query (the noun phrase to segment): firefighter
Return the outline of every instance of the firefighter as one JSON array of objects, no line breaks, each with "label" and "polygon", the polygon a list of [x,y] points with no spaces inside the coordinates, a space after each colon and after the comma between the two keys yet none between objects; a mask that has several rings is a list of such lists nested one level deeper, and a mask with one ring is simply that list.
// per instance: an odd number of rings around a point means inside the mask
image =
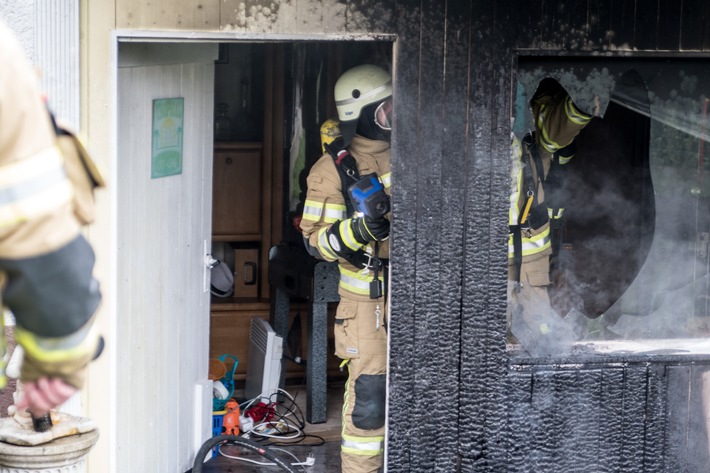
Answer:
[{"label": "firefighter", "polygon": [[[80,218],[88,208],[83,198],[94,189],[77,189],[68,176],[72,171],[65,164],[66,158],[60,150],[61,145],[37,85],[36,74],[24,55],[20,44],[6,25],[0,21],[0,160],[0,286],[2,290],[2,305],[12,312],[16,320],[15,339],[24,350],[19,379],[24,386],[24,396],[15,404],[20,413],[27,407],[32,414],[41,415],[61,404],[83,385],[86,368],[101,342],[93,326],[94,314],[100,300],[99,285],[93,277],[94,255],[92,249],[80,232]],[[3,370],[0,382],[3,388],[6,382]],[[72,158],[77,159],[78,150],[73,149]],[[85,173],[81,178],[86,182],[90,181]]]},{"label": "firefighter", "polygon": [[551,230],[560,225],[564,209],[555,190],[559,190],[566,165],[574,156],[575,148],[574,139],[593,117],[579,109],[562,86],[553,78],[545,78],[539,85],[530,103],[534,120],[534,132],[528,133],[521,142],[513,135],[512,158],[512,181],[509,212],[508,272],[510,280],[519,284],[510,286],[518,290],[510,292],[509,297],[515,299],[520,290],[527,291],[527,296],[548,307],[550,303],[547,289],[550,284],[550,257],[553,252]]},{"label": "firefighter", "polygon": [[[390,73],[377,66],[361,65],[347,71],[340,76],[335,85],[334,94],[342,139],[315,163],[306,179],[308,187],[301,226],[307,249],[314,255],[326,261],[338,261],[340,274],[339,291],[340,298],[335,323],[335,353],[349,369],[345,390],[342,423],[341,463],[343,472],[376,472],[383,464],[386,386],[387,346],[387,317],[384,285],[389,247],[389,207],[384,215],[365,215],[357,213],[347,191],[353,173],[362,176],[376,176],[376,183],[381,184],[387,201],[390,190],[390,139],[392,112],[392,85]],[[347,169],[348,155],[354,158],[354,169]]]}]

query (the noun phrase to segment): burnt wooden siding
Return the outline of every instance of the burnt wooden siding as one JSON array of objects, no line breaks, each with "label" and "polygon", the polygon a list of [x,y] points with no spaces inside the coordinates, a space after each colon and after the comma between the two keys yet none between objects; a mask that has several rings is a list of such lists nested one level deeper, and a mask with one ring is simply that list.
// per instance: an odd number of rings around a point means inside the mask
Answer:
[{"label": "burnt wooden siding", "polygon": [[595,56],[699,54],[710,52],[710,3],[706,0],[473,0],[223,1],[116,0],[117,28],[204,30],[243,33],[366,35],[395,35],[395,95],[397,118],[393,138],[393,209],[390,336],[391,340],[388,425],[388,472],[419,472],[706,472],[707,432],[698,395],[701,376],[708,368],[708,360],[663,359],[545,360],[511,359],[505,348],[506,291],[511,93],[518,54]]},{"label": "burnt wooden siding", "polygon": [[709,50],[710,4],[702,2],[582,0],[562,1],[470,1],[396,2],[396,90],[397,124],[394,139],[394,201],[390,393],[388,471],[541,472],[706,472],[708,467],[706,422],[700,386],[701,375],[709,369],[706,361],[623,357],[603,363],[593,360],[535,362],[510,358],[505,349],[507,206],[511,93],[518,54],[550,56],[698,54]]}]

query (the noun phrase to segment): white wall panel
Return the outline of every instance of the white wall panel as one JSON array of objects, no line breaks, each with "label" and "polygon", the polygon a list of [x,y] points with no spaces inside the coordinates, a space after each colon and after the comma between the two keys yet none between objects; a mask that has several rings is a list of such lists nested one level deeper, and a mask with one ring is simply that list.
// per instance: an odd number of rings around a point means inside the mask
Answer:
[{"label": "white wall panel", "polygon": [[80,129],[80,33],[79,0],[35,0],[36,12],[34,30],[34,62],[41,72],[41,83],[43,90],[47,93],[49,105],[56,115],[76,129]]}]

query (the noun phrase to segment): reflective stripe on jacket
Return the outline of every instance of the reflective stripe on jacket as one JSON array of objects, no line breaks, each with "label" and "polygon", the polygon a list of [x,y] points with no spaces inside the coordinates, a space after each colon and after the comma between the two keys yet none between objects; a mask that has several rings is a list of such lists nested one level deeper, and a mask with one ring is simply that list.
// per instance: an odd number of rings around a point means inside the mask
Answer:
[{"label": "reflective stripe on jacket", "polygon": [[[555,82],[548,90],[542,84],[553,84],[544,80],[531,102],[536,129],[535,138],[544,174],[546,177],[556,152],[568,146],[585,126],[590,122],[592,117],[577,108],[561,86]],[[511,157],[512,163],[511,188],[509,212],[509,226],[517,225],[525,200],[523,177],[523,166],[530,165],[529,161],[523,158],[529,151],[524,148],[519,139],[513,136]],[[540,254],[549,250],[551,244],[549,222],[535,230],[522,229],[522,254],[524,258]],[[534,191],[539,204],[544,205],[545,197],[542,177]],[[514,257],[513,237],[510,233],[508,243],[508,256],[510,260]],[[559,164],[567,164],[573,156],[559,157]],[[551,218],[560,218],[561,212],[552,212]],[[537,171],[533,165],[532,173],[537,178]]]},{"label": "reflective stripe on jacket", "polygon": [[357,437],[343,434],[341,442],[341,450],[349,454],[356,455],[371,456],[381,454],[384,452],[384,437]]},{"label": "reflective stripe on jacket", "polygon": [[[307,179],[308,189],[304,207],[304,212],[300,224],[303,234],[310,246],[317,249],[322,259],[329,261],[338,261],[341,275],[339,290],[340,295],[347,295],[354,299],[369,300],[369,285],[373,277],[372,272],[358,268],[338,257],[327,238],[326,231],[328,227],[339,220],[344,220],[352,216],[346,215],[346,205],[342,190],[341,179],[332,157],[326,153],[313,166]],[[385,192],[389,195],[391,186],[390,149],[388,142],[370,140],[357,135],[353,139],[349,149],[357,164],[360,175],[377,173],[385,188]],[[346,239],[345,244],[352,249],[357,249],[370,247],[370,251],[374,251],[374,244],[362,245],[353,239]],[[389,240],[379,243],[379,257],[389,258]],[[363,285],[367,280],[367,288]]]},{"label": "reflective stripe on jacket", "polygon": [[0,227],[5,227],[34,219],[53,212],[71,202],[73,193],[72,186],[65,173],[62,156],[56,147],[51,147],[25,159],[0,165]]}]

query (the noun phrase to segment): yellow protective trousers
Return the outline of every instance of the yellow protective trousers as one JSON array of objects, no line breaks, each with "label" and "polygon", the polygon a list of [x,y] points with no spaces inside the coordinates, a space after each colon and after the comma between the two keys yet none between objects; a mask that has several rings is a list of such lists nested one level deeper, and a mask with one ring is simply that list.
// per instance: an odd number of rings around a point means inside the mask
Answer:
[{"label": "yellow protective trousers", "polygon": [[337,312],[335,324],[335,335],[336,355],[344,360],[343,365],[347,364],[349,376],[345,388],[342,418],[341,469],[343,473],[375,473],[382,466],[384,453],[387,352],[386,308],[384,298],[367,301],[355,301],[341,297]]}]

